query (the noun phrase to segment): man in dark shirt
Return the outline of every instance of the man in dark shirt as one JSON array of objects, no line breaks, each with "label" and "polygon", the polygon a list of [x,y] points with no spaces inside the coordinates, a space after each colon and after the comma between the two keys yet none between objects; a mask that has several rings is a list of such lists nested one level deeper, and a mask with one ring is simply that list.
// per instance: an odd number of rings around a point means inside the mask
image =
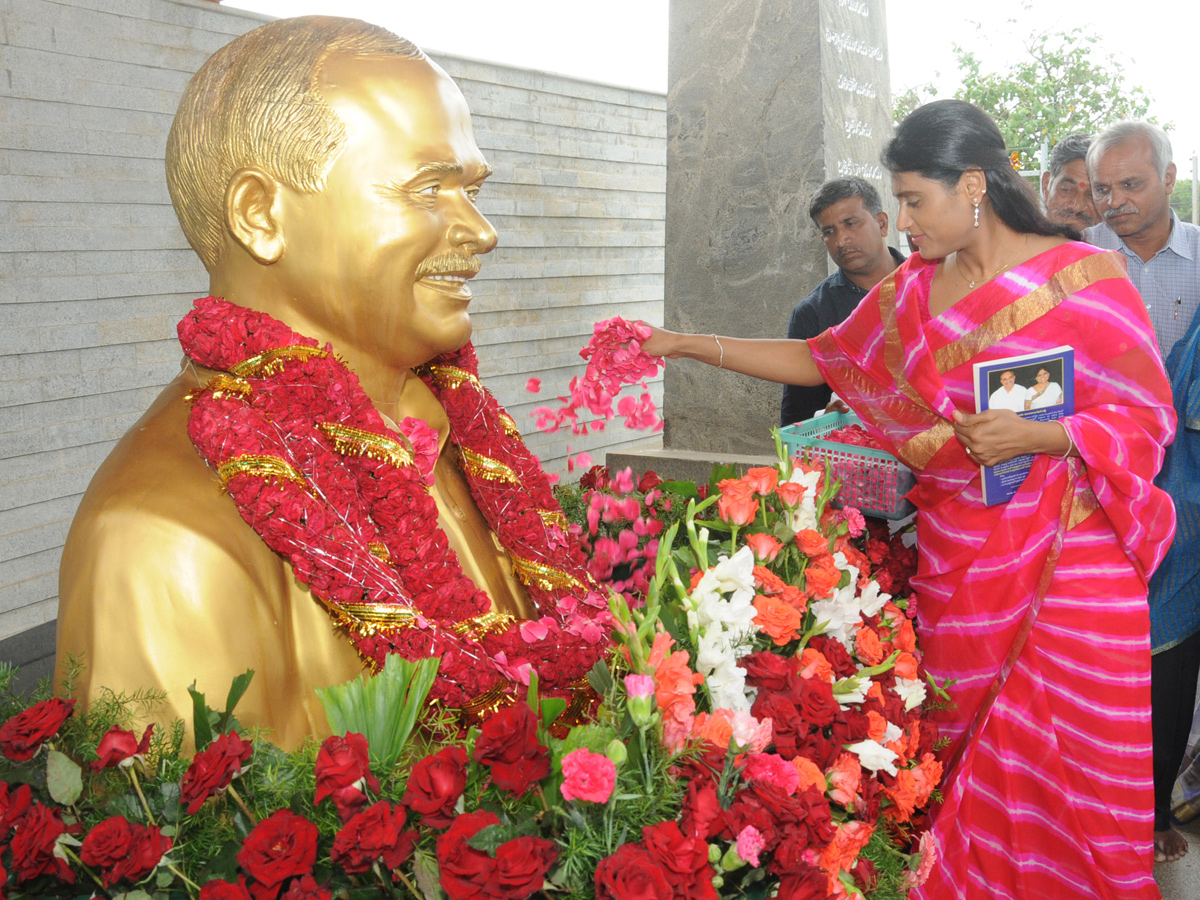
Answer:
[{"label": "man in dark shirt", "polygon": [[[889,221],[875,188],[861,178],[849,177],[827,182],[819,188],[810,202],[809,216],[818,228],[829,255],[840,268],[796,305],[790,318],[787,336],[791,339],[809,339],[846,319],[870,290],[904,261],[904,256],[886,244]],[[788,385],[784,387],[781,413],[781,426],[806,419],[825,409],[833,393],[827,386],[807,387]]]}]

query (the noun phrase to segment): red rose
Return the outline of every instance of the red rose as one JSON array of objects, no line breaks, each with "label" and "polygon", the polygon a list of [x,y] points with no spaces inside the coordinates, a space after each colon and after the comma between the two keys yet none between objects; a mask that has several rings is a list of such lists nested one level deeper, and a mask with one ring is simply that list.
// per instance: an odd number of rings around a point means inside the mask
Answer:
[{"label": "red rose", "polygon": [[689,781],[683,800],[680,824],[684,834],[705,838],[713,836],[709,829],[721,814],[721,808],[716,787],[712,780],[698,778]]},{"label": "red rose", "polygon": [[462,747],[455,745],[446,748],[415,763],[409,777],[402,803],[407,807],[420,814],[425,825],[439,828],[446,827],[453,821],[455,805],[465,789],[467,777],[467,756]]},{"label": "red rose", "polygon": [[784,658],[772,652],[755,652],[737,661],[737,665],[746,670],[746,682],[751,686],[778,693],[783,693],[794,701],[800,699],[796,684],[798,679],[797,660],[793,658]]},{"label": "red rose", "polygon": [[501,788],[517,796],[522,796],[532,783],[546,777],[551,770],[547,748],[538,742],[534,714],[527,703],[520,701],[499,711],[483,723],[473,754],[475,761],[490,767],[493,781]]},{"label": "red rose", "polygon": [[182,779],[181,788],[181,801],[187,803],[188,815],[194,815],[206,799],[229,785],[233,777],[241,772],[242,764],[252,756],[253,748],[251,742],[242,740],[235,731],[219,736],[203,751],[197,753]]},{"label": "red rose", "polygon": [[854,709],[839,710],[830,730],[830,740],[837,745],[852,744],[867,739],[870,728],[870,721],[866,714]]},{"label": "red rose", "polygon": [[[31,787],[27,784],[20,785],[15,789],[10,791],[9,784],[0,781],[0,845],[6,841],[12,828],[30,809],[32,802]],[[0,881],[0,887],[4,882]]]},{"label": "red rose", "polygon": [[776,900],[826,900],[830,896],[828,876],[819,869],[808,864],[802,870],[785,874],[781,876]]},{"label": "red rose", "polygon": [[259,823],[246,838],[236,860],[244,871],[262,885],[273,888],[292,876],[311,873],[316,857],[318,828],[310,821],[283,808]]},{"label": "red rose", "polygon": [[648,493],[663,483],[663,479],[653,470],[647,470],[641,477],[637,484],[637,490],[642,493]]},{"label": "red rose", "polygon": [[251,895],[246,888],[243,875],[237,884],[221,880],[210,881],[201,887],[198,900],[252,900]]},{"label": "red rose", "polygon": [[341,818],[345,822],[366,805],[367,798],[362,789],[365,785],[378,794],[381,785],[370,771],[367,741],[362,734],[348,733],[343,736],[333,736],[325,740],[319,751],[315,766],[316,776],[316,790],[314,798],[314,805],[318,804],[326,797],[332,796]]},{"label": "red rose", "polygon": [[770,718],[773,723],[773,742],[778,753],[786,759],[792,759],[799,754],[798,747],[808,732],[809,726],[801,717],[795,703],[784,694],[762,691],[752,705],[751,714],[761,721]]},{"label": "red rose", "polygon": [[815,637],[810,641],[808,646],[820,652],[828,662],[838,678],[845,678],[855,675],[859,669],[843,644],[835,638],[821,635]]},{"label": "red rose", "polygon": [[878,877],[874,863],[864,856],[859,856],[855,865],[850,871],[858,886],[865,892],[870,892],[875,888]]},{"label": "red rose", "polygon": [[24,761],[32,758],[46,740],[55,735],[63,723],[72,713],[75,701],[53,698],[37,703],[8,720],[0,728],[0,753],[12,761]]},{"label": "red rose", "polygon": [[552,842],[536,837],[528,836],[513,839],[502,844],[496,850],[496,871],[494,896],[506,900],[523,900],[538,891],[544,886],[546,874],[557,856],[557,849]]},{"label": "red rose", "polygon": [[66,827],[61,820],[58,812],[39,803],[34,803],[27,814],[22,818],[10,843],[13,859],[13,867],[19,884],[43,874],[51,874],[68,883],[75,883],[75,875],[64,860],[55,856],[54,852],[58,837],[66,832]]},{"label": "red rose", "polygon": [[98,760],[90,764],[93,771],[119,765],[136,756],[144,756],[148,749],[150,739],[155,727],[153,723],[146,728],[140,741],[135,736],[133,732],[114,726],[101,739],[97,750]]},{"label": "red rose", "polygon": [[495,814],[482,810],[458,816],[446,832],[439,836],[436,843],[436,854],[439,864],[439,879],[450,900],[474,900],[487,894],[496,870],[496,862],[486,853],[470,847],[467,840],[487,826],[500,823]]},{"label": "red rose", "polygon": [[331,900],[331,892],[318,885],[311,875],[306,875],[294,880],[283,895],[281,900]]},{"label": "red rose", "polygon": [[397,868],[409,857],[415,844],[415,831],[403,831],[405,816],[403,809],[384,801],[380,801],[350,819],[336,835],[331,852],[332,861],[351,874],[368,870],[377,859],[382,859],[389,870]]},{"label": "red rose", "polygon": [[840,711],[840,706],[833,693],[832,686],[827,682],[814,678],[801,679],[800,715],[806,721],[821,726],[830,725]]},{"label": "red rose", "polygon": [[130,823],[122,816],[115,816],[96,825],[84,838],[80,852],[80,858],[84,864],[99,871],[105,886],[110,886],[123,878],[135,883],[157,867],[163,856],[172,847],[172,840],[161,833],[157,827],[148,827]]},{"label": "red rose", "polygon": [[595,877],[596,900],[673,900],[674,892],[665,872],[650,853],[639,844],[624,844],[611,856],[601,861],[597,867]]},{"label": "red rose", "polygon": [[711,881],[715,873],[709,863],[707,843],[703,837],[685,836],[675,821],[667,821],[643,828],[643,843],[652,856],[666,872],[676,887],[676,894],[679,900],[717,900],[718,895]]}]

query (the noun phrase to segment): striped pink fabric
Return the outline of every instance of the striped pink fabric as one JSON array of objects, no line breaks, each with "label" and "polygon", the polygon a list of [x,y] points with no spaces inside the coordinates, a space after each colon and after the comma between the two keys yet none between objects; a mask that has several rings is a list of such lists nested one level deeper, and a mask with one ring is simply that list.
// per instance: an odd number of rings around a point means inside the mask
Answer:
[{"label": "striped pink fabric", "polygon": [[[1142,303],[1113,257],[1078,243],[1048,251],[973,292],[939,317],[929,318],[926,300],[935,265],[914,256],[844,324],[811,342],[829,383],[918,474],[918,614],[928,670],[940,679],[952,677],[955,708],[939,715],[943,733],[953,741],[944,758],[954,760],[932,828],[942,860],[919,898],[1154,898],[1149,698],[1149,629],[1145,583],[1168,546],[1174,522],[1170,500],[1151,484],[1174,426],[1170,394]],[[984,507],[977,469],[944,423],[955,409],[973,413],[972,363],[1064,345],[1076,348],[1076,413],[1064,420],[1084,461],[1038,457],[1021,491],[1006,505]],[[1037,615],[992,705],[986,699],[1032,609]]]}]

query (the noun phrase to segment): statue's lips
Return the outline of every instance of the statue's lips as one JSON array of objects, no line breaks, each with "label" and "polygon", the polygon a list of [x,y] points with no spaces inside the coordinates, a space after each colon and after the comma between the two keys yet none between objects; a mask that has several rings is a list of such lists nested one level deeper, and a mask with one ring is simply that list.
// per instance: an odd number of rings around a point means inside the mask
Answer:
[{"label": "statue's lips", "polygon": [[448,273],[422,276],[416,283],[425,288],[456,299],[470,300],[473,295],[467,282],[475,274],[471,273]]}]

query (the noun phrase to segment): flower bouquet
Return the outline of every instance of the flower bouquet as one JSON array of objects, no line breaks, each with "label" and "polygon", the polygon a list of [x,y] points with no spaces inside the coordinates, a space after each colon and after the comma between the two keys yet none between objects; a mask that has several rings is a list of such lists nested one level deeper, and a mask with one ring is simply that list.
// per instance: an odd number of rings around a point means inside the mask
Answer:
[{"label": "flower bouquet", "polygon": [[[593,721],[556,734],[564,700],[540,695],[532,672],[525,696],[465,731],[450,714],[426,703],[438,662],[389,658],[380,676],[322,692],[337,735],[289,755],[239,727],[233,711],[251,673],[236,681],[221,713],[196,694],[196,755],[183,755],[183,725],[138,735],[126,726],[156,698],[104,696],[83,715],[74,715],[70,701],[47,699],[28,707],[0,692],[10,716],[0,730],[0,887],[7,897],[57,896],[247,900],[390,897],[515,900],[532,896],[597,898],[899,898],[933,866],[935,856],[914,837],[940,778],[937,731],[922,712],[939,688],[925,679],[907,602],[882,590],[877,571],[894,591],[905,585],[903,546],[865,528],[861,515],[828,505],[836,490],[822,470],[786,457],[779,446],[780,464],[721,481],[707,500],[692,485],[669,486],[682,518],[655,535],[657,552],[639,557],[645,576],[634,603],[612,591],[615,646],[587,677],[602,702]],[[620,473],[613,494],[633,495]]]}]

